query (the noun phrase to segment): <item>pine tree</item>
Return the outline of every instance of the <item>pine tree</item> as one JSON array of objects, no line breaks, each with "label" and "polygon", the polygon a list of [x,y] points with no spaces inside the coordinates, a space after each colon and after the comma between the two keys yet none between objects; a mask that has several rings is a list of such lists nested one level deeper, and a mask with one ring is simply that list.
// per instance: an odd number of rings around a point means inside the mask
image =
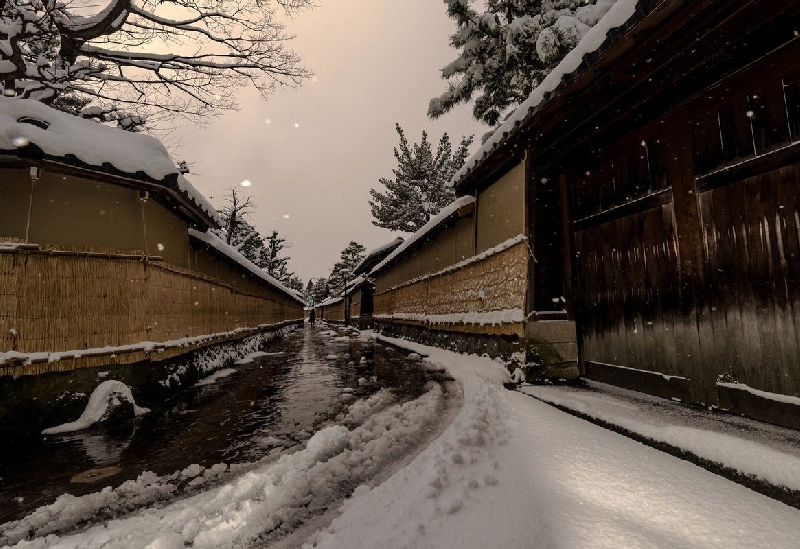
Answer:
[{"label": "pine tree", "polygon": [[288,279],[287,268],[289,257],[281,257],[279,254],[287,247],[285,239],[279,237],[278,232],[274,230],[265,240],[265,255],[263,268],[267,271],[267,273],[277,279],[281,280]]},{"label": "pine tree", "polygon": [[312,282],[310,279],[309,283],[311,288],[309,292],[309,296],[313,301],[314,304],[318,304],[331,296],[330,288],[325,277],[319,278]]},{"label": "pine tree", "polygon": [[485,0],[485,12],[473,9],[471,0],[447,0],[447,14],[456,24],[457,31],[450,37],[450,44],[459,51],[459,57],[442,69],[442,77],[448,82],[446,91],[430,101],[428,115],[434,119],[448,112],[458,105],[474,99],[473,112],[474,119],[494,125],[529,96],[533,90],[617,0],[586,0],[580,3],[573,0]]},{"label": "pine tree", "polygon": [[340,254],[340,260],[334,264],[330,275],[326,282],[329,290],[329,295],[336,296],[341,295],[344,290],[345,278],[348,285],[352,282],[353,278],[352,274],[355,268],[365,257],[366,247],[352,240],[348,245]]},{"label": "pine tree", "polygon": [[283,282],[285,286],[298,292],[302,294],[304,290],[304,285],[302,280],[298,276],[294,274],[290,274]]},{"label": "pine tree", "polygon": [[370,193],[373,199],[369,201],[374,219],[372,224],[395,231],[414,232],[424,225],[445,206],[453,200],[454,194],[447,184],[455,173],[464,165],[473,136],[463,137],[458,149],[454,152],[447,132],[442,136],[434,154],[426,132],[423,130],[421,142],[410,146],[400,125],[396,123],[396,130],[400,138],[399,149],[394,147],[394,155],[398,164],[397,168],[393,169],[394,179],[380,178],[380,182],[387,190],[383,194],[371,188]]}]

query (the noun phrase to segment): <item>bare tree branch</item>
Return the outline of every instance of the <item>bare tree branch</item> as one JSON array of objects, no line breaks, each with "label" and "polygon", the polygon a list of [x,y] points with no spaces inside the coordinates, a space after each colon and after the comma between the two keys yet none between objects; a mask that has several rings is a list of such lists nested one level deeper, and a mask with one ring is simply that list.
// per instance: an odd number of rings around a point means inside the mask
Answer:
[{"label": "bare tree branch", "polygon": [[4,93],[49,102],[65,94],[78,94],[111,109],[112,105],[128,105],[143,114],[159,113],[182,116],[198,120],[222,110],[236,109],[232,88],[253,85],[264,97],[280,86],[296,87],[311,73],[300,65],[300,58],[285,46],[290,38],[276,14],[276,7],[290,13],[312,6],[312,0],[113,0],[95,15],[78,15],[57,0],[0,0],[0,78]]}]

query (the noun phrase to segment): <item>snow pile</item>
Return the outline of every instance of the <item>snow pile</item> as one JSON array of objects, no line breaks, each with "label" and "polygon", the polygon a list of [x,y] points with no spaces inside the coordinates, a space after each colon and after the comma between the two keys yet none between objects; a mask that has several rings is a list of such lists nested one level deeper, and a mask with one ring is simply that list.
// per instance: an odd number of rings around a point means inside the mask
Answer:
[{"label": "snow pile", "polygon": [[[195,387],[204,386],[210,385],[215,383],[220,379],[231,375],[236,373],[236,370],[232,368],[224,368],[199,381],[195,385]],[[242,361],[237,361],[236,364],[238,364]]]},{"label": "snow pile", "polygon": [[110,406],[121,405],[124,400],[133,405],[134,414],[138,416],[148,413],[149,409],[137,406],[133,397],[130,387],[117,380],[108,380],[103,382],[93,391],[83,412],[78,420],[42,430],[42,434],[49,435],[76,431],[85,429],[105,419]]},{"label": "snow pile", "polygon": [[[393,403],[396,399],[392,391],[387,389],[382,389],[365,400],[359,401],[353,404],[342,419],[343,424],[347,425],[356,424],[360,424],[379,411],[384,409]],[[362,378],[365,384],[366,379]],[[360,380],[358,384],[362,385]]]},{"label": "snow pile", "polygon": [[113,489],[109,486],[97,492],[81,496],[66,494],[60,495],[52,504],[40,507],[23,519],[0,525],[0,545],[18,544],[23,547],[44,543],[36,540],[29,544],[21,540],[31,537],[41,538],[122,514],[182,495],[199,491],[203,487],[220,481],[231,473],[228,465],[221,463],[207,468],[195,464],[173,474],[161,477],[150,471],[143,472],[136,479],[127,481]]},{"label": "snow pile", "polygon": [[[535,115],[537,108],[545,102],[547,96],[558,88],[566,76],[575,72],[583,62],[583,57],[596,51],[606,42],[608,34],[611,30],[625,25],[636,12],[639,0],[618,0],[608,9],[609,2],[598,2],[592,10],[580,15],[588,22],[607,9],[606,13],[592,28],[587,31],[574,49],[570,51],[543,81],[467,161],[447,185],[456,186],[467,177],[476,167],[502,144],[510,139],[529,120]],[[571,26],[578,27],[586,24],[582,21]],[[570,26],[570,21],[562,21],[563,26]],[[537,41],[537,51],[539,46]]]},{"label": "snow pile", "polygon": [[305,305],[304,300],[298,295],[296,291],[290,289],[284,285],[265,271],[254,264],[245,257],[237,250],[228,244],[211,231],[202,232],[192,228],[188,229],[189,236],[201,241],[247,270],[259,278],[295,300]]},{"label": "snow pile", "polygon": [[[81,497],[63,496],[53,505],[40,509],[0,532],[0,540],[20,548],[69,547],[101,547],[112,548],[174,546],[190,545],[195,548],[243,546],[292,528],[307,518],[320,514],[410,450],[426,433],[441,412],[444,392],[438,384],[430,384],[426,393],[416,400],[383,408],[353,430],[339,424],[318,431],[300,451],[280,457],[276,462],[249,471],[224,486],[173,503],[166,507],[144,509],[135,515],[115,520],[70,536],[44,535],[62,530],[65,524],[79,524],[75,514],[85,517],[106,509],[115,492],[108,488],[99,493]],[[374,411],[387,404],[385,395],[373,399],[370,406]],[[351,409],[348,418],[364,417],[365,407]],[[171,486],[158,484],[160,491],[169,491]],[[36,538],[29,541],[25,540],[29,529]],[[198,468],[186,472],[197,473]]]},{"label": "snow pile", "polygon": [[[162,143],[153,137],[138,133],[124,131],[55,110],[38,101],[26,99],[0,97],[0,150],[14,153],[17,149],[32,143],[39,147],[46,155],[61,158],[72,155],[84,163],[101,169],[106,162],[127,175],[142,172],[154,180],[162,182],[169,176],[178,175],[177,181],[178,187],[192,202],[218,223],[220,219],[215,209],[179,172]],[[26,119],[43,122],[47,125],[46,129],[31,123],[19,122]]]},{"label": "snow pile", "polygon": [[421,239],[454,214],[461,208],[475,202],[475,198],[471,196],[463,196],[456,199],[451,203],[443,208],[437,215],[432,217],[426,224],[414,233],[390,254],[369,273],[373,275],[378,272],[415,243]]}]

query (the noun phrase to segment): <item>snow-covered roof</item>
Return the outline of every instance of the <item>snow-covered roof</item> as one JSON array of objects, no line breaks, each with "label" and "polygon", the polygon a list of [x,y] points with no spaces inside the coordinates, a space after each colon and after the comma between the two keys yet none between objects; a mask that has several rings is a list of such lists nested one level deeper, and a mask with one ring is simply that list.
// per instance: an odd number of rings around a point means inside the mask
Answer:
[{"label": "snow-covered roof", "polygon": [[343,301],[344,298],[341,296],[337,296],[339,297],[330,297],[327,299],[321,302],[316,306],[318,307],[323,307],[327,306]]},{"label": "snow-covered roof", "polygon": [[358,265],[354,268],[353,272],[356,274],[363,272],[368,272],[371,268],[404,242],[403,237],[398,237],[390,242],[371,250]]},{"label": "snow-covered roof", "polygon": [[531,94],[465,163],[448,184],[452,187],[456,187],[466,179],[494,152],[518,134],[522,127],[536,115],[539,109],[565,81],[565,77],[574,73],[583,65],[585,68],[584,57],[597,51],[607,42],[610,31],[625,25],[633,18],[640,0],[617,0],[607,13],[584,36],[574,49],[570,51]]},{"label": "snow-covered roof", "polygon": [[[347,284],[347,287],[345,293],[348,294],[355,289],[360,285],[366,281],[366,276],[359,276]],[[340,302],[345,298],[342,296],[332,296],[327,299],[323,301],[316,305],[316,307],[321,307],[331,305]]]},{"label": "snow-covered roof", "polygon": [[191,184],[179,171],[169,156],[163,144],[155,138],[147,135],[125,131],[59,111],[35,100],[0,97],[0,154],[5,153],[16,156],[30,144],[36,145],[47,157],[64,160],[71,156],[86,165],[104,171],[104,165],[110,165],[118,171],[138,179],[149,179],[183,195],[195,207],[216,223],[221,223],[217,211]]},{"label": "snow-covered roof", "polygon": [[427,235],[463,207],[471,204],[475,202],[474,196],[463,196],[456,199],[447,206],[446,206],[435,216],[430,219],[426,224],[413,234],[372,270],[371,269],[370,275],[378,272],[415,243]]},{"label": "snow-covered roof", "polygon": [[305,304],[305,302],[297,292],[287,287],[243,256],[240,252],[231,246],[211,231],[202,232],[189,227],[189,236],[198,240],[210,246],[217,251],[235,262],[262,280],[273,286],[277,289],[301,303]]}]

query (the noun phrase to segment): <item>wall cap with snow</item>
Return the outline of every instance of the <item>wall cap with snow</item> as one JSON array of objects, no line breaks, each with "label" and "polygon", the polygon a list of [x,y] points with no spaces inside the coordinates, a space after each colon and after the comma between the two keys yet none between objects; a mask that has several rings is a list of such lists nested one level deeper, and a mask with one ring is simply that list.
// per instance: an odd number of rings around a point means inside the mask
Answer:
[{"label": "wall cap with snow", "polygon": [[411,251],[412,247],[419,242],[423,242],[426,237],[432,235],[445,226],[448,221],[460,216],[459,210],[475,202],[475,197],[471,196],[463,196],[457,198],[429,220],[426,224],[413,234],[401,244],[379,264],[369,272],[371,276],[376,274],[406,252]]},{"label": "wall cap with snow", "polygon": [[452,178],[448,185],[462,192],[475,183],[474,176],[492,159],[509,152],[515,140],[537,116],[541,110],[554,97],[575,81],[578,75],[590,69],[608,47],[615,43],[618,37],[628,31],[654,9],[657,2],[650,0],[617,0],[605,15],[592,27],[580,41],[530,94],[527,98],[491,135]]},{"label": "wall cap with snow", "polygon": [[206,244],[210,249],[227,258],[287,296],[304,305],[306,304],[302,296],[296,291],[284,285],[265,271],[250,261],[237,250],[211,231],[202,232],[191,228],[188,231],[189,237]]},{"label": "wall cap with snow", "polygon": [[125,131],[59,111],[35,100],[0,97],[0,155],[55,166],[57,171],[72,169],[93,174],[95,178],[112,182],[124,182],[154,191],[180,206],[184,214],[205,227],[215,227],[222,224],[217,211],[191,184],[181,173],[170,158],[164,145],[155,137]]}]

